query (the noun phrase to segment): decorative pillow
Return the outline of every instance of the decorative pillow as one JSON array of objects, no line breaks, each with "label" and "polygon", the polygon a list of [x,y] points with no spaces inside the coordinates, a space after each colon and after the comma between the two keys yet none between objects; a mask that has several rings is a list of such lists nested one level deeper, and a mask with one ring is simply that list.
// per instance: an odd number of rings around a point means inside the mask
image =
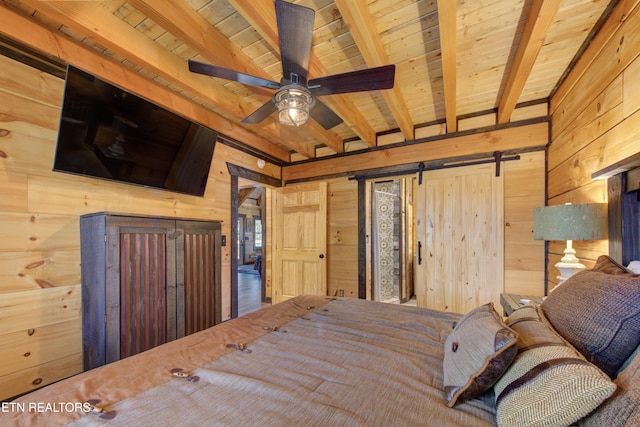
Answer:
[{"label": "decorative pillow", "polygon": [[540,317],[540,311],[536,309],[538,316],[526,318],[521,317],[512,324],[507,319],[507,324],[519,334],[518,354],[512,364],[494,386],[496,405],[496,418],[498,426],[542,426],[569,425],[583,418],[614,393],[616,386],[602,371],[587,361],[558,335],[549,324]]},{"label": "decorative pillow", "polygon": [[614,382],[618,387],[614,395],[603,404],[591,415],[585,419],[580,424],[586,427],[599,427],[603,426],[612,427],[628,427],[640,425],[640,386],[640,360],[639,351],[635,350],[636,354],[625,369],[621,371]]},{"label": "decorative pillow", "polygon": [[451,407],[460,402],[477,397],[491,387],[512,362],[516,354],[517,335],[509,328],[505,324],[494,308],[493,303],[489,303],[472,310],[462,317],[446,340],[443,368],[444,372],[444,387],[446,404]]},{"label": "decorative pillow", "polygon": [[617,274],[633,274],[633,272],[606,255],[601,255],[597,260],[592,270],[603,272],[603,273],[616,275]]},{"label": "decorative pillow", "polygon": [[[574,274],[562,285],[556,288],[541,304],[543,312],[557,332],[561,335],[590,361],[614,379],[618,370],[640,343],[640,275],[626,274],[608,274],[598,270],[588,270]],[[611,266],[601,268],[610,270]]]},{"label": "decorative pillow", "polygon": [[515,310],[509,315],[505,321],[505,325],[512,325],[520,321],[525,320],[538,320],[539,318],[538,312],[535,304],[529,303],[521,306]]}]

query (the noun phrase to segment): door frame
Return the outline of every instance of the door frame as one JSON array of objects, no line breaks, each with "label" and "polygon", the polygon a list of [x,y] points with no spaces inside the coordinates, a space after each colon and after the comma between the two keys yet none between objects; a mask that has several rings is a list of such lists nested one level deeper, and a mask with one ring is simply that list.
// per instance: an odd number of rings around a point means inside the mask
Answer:
[{"label": "door frame", "polygon": [[398,252],[400,268],[398,274],[398,291],[399,303],[403,304],[409,301],[414,291],[413,263],[414,263],[416,244],[414,207],[415,175],[387,175],[365,180],[363,202],[365,206],[364,219],[366,232],[358,235],[364,237],[363,244],[366,252],[365,256],[366,270],[364,271],[366,288],[358,291],[363,293],[365,299],[376,300],[377,291],[374,277],[376,273],[373,259],[375,255],[375,223],[374,200],[375,184],[387,181],[398,181],[400,186],[397,196],[400,206],[399,219]]},{"label": "door frame", "polygon": [[[230,242],[226,242],[230,245],[231,271],[231,318],[238,318],[238,263],[236,250],[237,244],[237,224],[239,212],[239,199],[238,195],[239,187],[239,178],[246,179],[257,183],[264,187],[277,188],[282,186],[281,180],[231,163],[226,162],[231,178],[230,192],[231,210],[231,221]],[[266,202],[262,207],[261,217],[263,218],[263,242],[266,241],[268,231],[264,219],[267,218],[266,211]],[[262,266],[263,270],[261,276],[263,290],[266,280],[264,272],[266,263],[267,247],[263,244],[263,261]]]}]

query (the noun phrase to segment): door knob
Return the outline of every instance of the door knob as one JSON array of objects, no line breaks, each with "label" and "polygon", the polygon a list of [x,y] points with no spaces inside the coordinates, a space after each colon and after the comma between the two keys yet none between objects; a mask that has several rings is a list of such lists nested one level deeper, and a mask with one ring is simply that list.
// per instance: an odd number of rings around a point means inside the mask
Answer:
[{"label": "door knob", "polygon": [[324,259],[325,257],[325,255],[324,254],[320,254],[319,257],[320,259]]}]

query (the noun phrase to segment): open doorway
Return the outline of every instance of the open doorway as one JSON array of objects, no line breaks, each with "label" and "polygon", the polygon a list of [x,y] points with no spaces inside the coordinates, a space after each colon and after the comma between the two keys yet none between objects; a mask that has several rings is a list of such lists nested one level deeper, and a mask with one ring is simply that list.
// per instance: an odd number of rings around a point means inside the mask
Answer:
[{"label": "open doorway", "polygon": [[414,233],[413,178],[397,178],[371,182],[371,255],[372,259],[371,268],[372,300],[391,303],[407,303],[411,301],[413,296],[413,263]]},{"label": "open doorway", "polygon": [[238,294],[238,316],[259,310],[266,301],[265,288],[262,265],[265,248],[263,244],[264,240],[264,232],[263,221],[265,217],[265,187],[253,184],[247,184],[238,188],[238,210],[236,232],[236,250]]},{"label": "open doorway", "polygon": [[[269,264],[270,255],[269,250],[271,246],[270,240],[271,208],[271,194],[273,189],[283,185],[280,179],[233,164],[227,163],[231,178],[231,192],[230,196],[231,206],[231,317],[234,318],[248,311],[244,309],[240,310],[240,303],[246,301],[241,293],[238,281],[238,270],[246,268],[243,262],[238,262],[245,259],[237,255],[239,235],[238,229],[240,198],[240,194],[243,188],[258,187],[262,190],[262,196],[259,201],[260,211],[259,221],[252,221],[252,227],[259,227],[258,242],[262,246],[261,253],[262,257],[256,271],[260,286],[261,299],[260,304],[271,304],[271,294]],[[246,217],[244,223],[246,229]],[[244,243],[244,236],[241,237]],[[254,231],[254,241],[256,236]]]}]

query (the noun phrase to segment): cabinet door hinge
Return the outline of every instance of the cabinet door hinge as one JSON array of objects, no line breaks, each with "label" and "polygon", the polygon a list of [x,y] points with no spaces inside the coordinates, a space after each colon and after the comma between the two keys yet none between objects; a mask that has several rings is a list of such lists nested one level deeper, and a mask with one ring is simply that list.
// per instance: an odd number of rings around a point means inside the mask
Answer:
[{"label": "cabinet door hinge", "polygon": [[181,231],[175,231],[174,233],[168,234],[168,239],[170,240],[174,240],[183,234]]}]

